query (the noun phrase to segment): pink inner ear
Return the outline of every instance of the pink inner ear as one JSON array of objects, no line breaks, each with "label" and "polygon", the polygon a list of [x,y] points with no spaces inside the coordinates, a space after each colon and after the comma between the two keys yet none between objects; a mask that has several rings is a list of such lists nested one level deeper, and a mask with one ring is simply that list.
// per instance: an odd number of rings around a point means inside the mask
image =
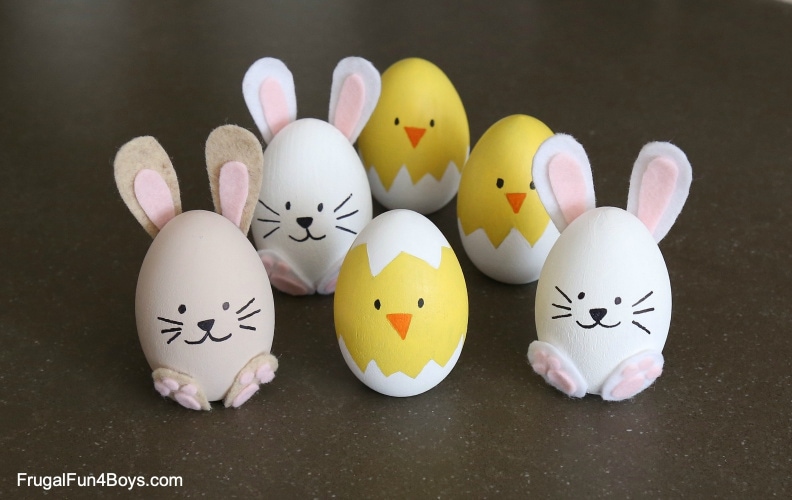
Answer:
[{"label": "pink inner ear", "polygon": [[647,167],[642,177],[638,201],[637,217],[645,224],[652,234],[660,221],[670,202],[674,192],[679,172],[677,164],[667,158],[659,157],[652,160]]},{"label": "pink inner ear", "polygon": [[243,213],[248,196],[249,186],[249,180],[248,169],[243,163],[236,161],[226,162],[221,168],[219,179],[219,190],[221,214],[239,227],[241,223]]},{"label": "pink inner ear", "polygon": [[587,210],[586,195],[586,180],[576,159],[565,153],[559,153],[552,157],[548,165],[548,174],[551,187],[564,217],[568,224]]},{"label": "pink inner ear", "polygon": [[136,175],[134,179],[134,192],[137,200],[146,215],[159,230],[176,215],[174,202],[168,185],[158,172],[148,169],[142,169]]},{"label": "pink inner ear", "polygon": [[350,141],[356,125],[360,122],[361,116],[365,101],[365,86],[362,78],[356,74],[352,74],[345,79],[340,90],[335,112],[333,125],[341,131]]},{"label": "pink inner ear", "polygon": [[278,80],[274,78],[266,78],[261,84],[259,90],[259,96],[265,120],[273,136],[275,135],[290,122],[289,110],[285,94]]}]

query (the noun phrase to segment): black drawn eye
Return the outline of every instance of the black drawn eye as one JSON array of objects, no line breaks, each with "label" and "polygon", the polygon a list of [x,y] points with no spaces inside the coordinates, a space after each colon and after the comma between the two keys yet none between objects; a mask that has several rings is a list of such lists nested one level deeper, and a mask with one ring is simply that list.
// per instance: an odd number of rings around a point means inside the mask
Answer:
[{"label": "black drawn eye", "polygon": [[531,190],[535,190],[536,188],[535,184],[532,180],[529,186]]},{"label": "black drawn eye", "polygon": [[186,306],[183,304],[178,307],[178,311],[180,314],[184,314],[186,311]]},{"label": "black drawn eye", "polygon": [[419,298],[418,303],[418,307],[421,308],[424,306],[424,302],[425,303],[423,298]]},{"label": "black drawn eye", "polygon": [[290,210],[291,206],[291,204],[288,200],[285,205],[286,210]]},{"label": "black drawn eye", "polygon": [[379,310],[381,307],[381,303],[379,299],[377,299],[374,301],[374,305],[375,309]]},{"label": "black drawn eye", "polygon": [[502,178],[498,178],[496,181],[496,185],[498,189],[501,189],[504,185],[504,181]]},{"label": "black drawn eye", "polygon": [[585,293],[584,292],[580,292],[577,297],[577,298],[581,300],[585,297]]},{"label": "black drawn eye", "polygon": [[616,297],[614,301],[615,304],[617,305],[621,304],[622,300],[620,297]]},{"label": "black drawn eye", "polygon": [[430,121],[430,127],[434,127],[435,126],[435,122],[432,118]]},{"label": "black drawn eye", "polygon": [[323,208],[323,203],[320,203],[317,208],[318,212],[322,212]]},{"label": "black drawn eye", "polygon": [[231,305],[227,302],[224,302],[222,305],[222,309],[224,310],[228,310],[230,306]]},{"label": "black drawn eye", "polygon": [[396,117],[394,121],[394,125],[397,125],[398,126],[400,122],[398,117]]}]

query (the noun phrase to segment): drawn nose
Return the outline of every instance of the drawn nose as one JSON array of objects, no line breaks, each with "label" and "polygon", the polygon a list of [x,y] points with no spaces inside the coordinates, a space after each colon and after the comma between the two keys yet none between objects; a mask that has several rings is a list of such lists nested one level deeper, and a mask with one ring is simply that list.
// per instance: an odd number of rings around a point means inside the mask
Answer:
[{"label": "drawn nose", "polygon": [[598,322],[603,318],[604,318],[607,313],[607,309],[603,308],[597,308],[595,309],[590,309],[589,311],[590,315],[594,321]]},{"label": "drawn nose", "polygon": [[313,219],[312,217],[300,217],[296,219],[296,220],[299,226],[300,226],[305,229],[309,228],[311,226]]},{"label": "drawn nose", "polygon": [[405,339],[411,322],[412,314],[402,313],[395,313],[391,314],[387,314],[386,317],[402,339]]},{"label": "drawn nose", "polygon": [[413,148],[416,148],[421,139],[426,131],[426,128],[408,127],[405,126],[404,129],[408,137]]},{"label": "drawn nose", "polygon": [[216,320],[212,319],[207,319],[209,320],[204,320],[197,323],[197,325],[202,331],[206,332],[210,332]]}]

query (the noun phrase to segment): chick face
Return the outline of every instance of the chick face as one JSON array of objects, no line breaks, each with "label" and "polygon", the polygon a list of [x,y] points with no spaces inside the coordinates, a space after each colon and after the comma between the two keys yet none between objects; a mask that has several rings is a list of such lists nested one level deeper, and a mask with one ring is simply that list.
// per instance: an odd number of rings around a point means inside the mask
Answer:
[{"label": "chick face", "polygon": [[484,230],[494,247],[498,247],[513,228],[517,229],[531,246],[535,245],[544,232],[550,220],[534,188],[531,172],[533,157],[542,142],[552,135],[552,131],[538,119],[524,115],[513,115],[502,119],[489,128],[476,145],[462,172],[457,201],[457,212],[463,231],[467,235],[480,228]]},{"label": "chick face", "polygon": [[439,181],[452,161],[460,171],[465,161],[469,147],[469,130],[467,118],[461,99],[447,76],[434,64],[420,58],[408,58],[395,63],[382,74],[382,91],[376,108],[358,140],[359,150],[366,168],[374,167],[385,189],[389,190],[399,170],[405,165],[413,184],[428,174]]},{"label": "chick face", "polygon": [[414,379],[432,359],[441,366],[446,365],[465,334],[467,323],[467,297],[464,278],[451,248],[443,248],[440,268],[436,269],[426,262],[410,254],[401,253],[376,276],[371,276],[366,245],[361,245],[351,250],[344,262],[336,290],[336,328],[338,336],[342,337],[353,359],[363,373],[373,359],[386,377],[399,371]]}]

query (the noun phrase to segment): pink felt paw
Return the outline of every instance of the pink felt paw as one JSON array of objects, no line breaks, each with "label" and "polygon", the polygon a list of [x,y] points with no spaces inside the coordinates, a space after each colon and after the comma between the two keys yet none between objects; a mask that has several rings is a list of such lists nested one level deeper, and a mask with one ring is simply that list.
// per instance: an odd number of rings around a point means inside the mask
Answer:
[{"label": "pink felt paw", "polygon": [[252,359],[240,373],[225,399],[225,406],[237,408],[249,400],[259,389],[260,385],[268,383],[274,379],[277,366],[277,360],[271,354],[263,354]]},{"label": "pink felt paw", "polygon": [[274,287],[283,292],[293,295],[306,295],[314,293],[313,287],[304,281],[293,269],[287,262],[276,255],[268,251],[262,250],[259,255],[264,265],[271,283]]},{"label": "pink felt paw", "polygon": [[603,400],[618,401],[630,398],[641,392],[654,382],[662,373],[664,361],[661,353],[653,351],[645,351],[629,358],[618,366],[603,385],[602,394]]},{"label": "pink felt paw", "polygon": [[203,407],[199,399],[197,386],[188,383],[180,386],[179,382],[172,378],[165,377],[154,382],[155,389],[164,397],[170,397],[186,408],[200,411]]},{"label": "pink felt paw", "polygon": [[564,393],[572,397],[581,397],[586,394],[587,384],[571,360],[552,345],[541,341],[533,341],[529,347],[528,356],[529,361],[535,372],[543,377],[547,383]]}]

